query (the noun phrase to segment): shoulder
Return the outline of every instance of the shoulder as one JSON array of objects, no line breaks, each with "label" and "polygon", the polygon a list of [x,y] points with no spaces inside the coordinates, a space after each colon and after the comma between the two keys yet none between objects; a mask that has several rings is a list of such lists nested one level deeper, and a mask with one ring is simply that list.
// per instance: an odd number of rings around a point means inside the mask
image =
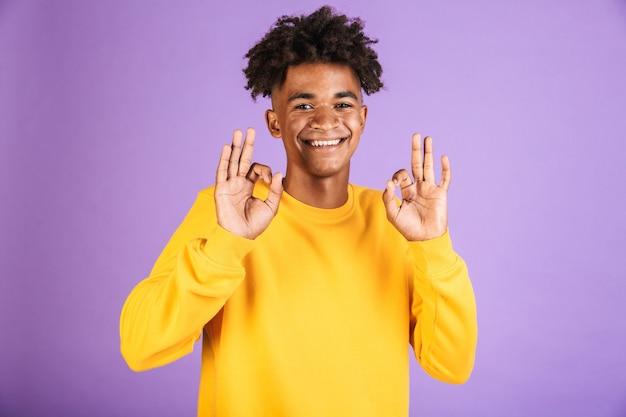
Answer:
[{"label": "shoulder", "polygon": [[215,187],[213,184],[212,186],[205,188],[201,190],[197,193],[196,198],[189,214],[198,213],[204,213],[208,211],[212,213],[215,212],[215,200],[214,195]]},{"label": "shoulder", "polygon": [[384,191],[351,184],[356,209],[354,213],[366,223],[368,233],[378,233],[381,239],[385,239],[386,242],[390,244],[397,239],[397,244],[402,245],[406,241],[398,231],[388,220],[385,206],[382,196]]},{"label": "shoulder", "polygon": [[359,210],[374,214],[380,212],[385,212],[384,204],[382,198],[382,191],[380,190],[370,188],[353,184],[350,184],[354,198],[354,201]]},{"label": "shoulder", "polygon": [[382,192],[383,191],[353,184],[350,184],[355,200],[361,205],[368,205],[373,203],[377,205],[382,202]]},{"label": "shoulder", "polygon": [[212,186],[203,189],[198,192],[198,197],[201,198],[206,198],[208,197],[212,199],[214,198],[215,185],[210,185]]}]

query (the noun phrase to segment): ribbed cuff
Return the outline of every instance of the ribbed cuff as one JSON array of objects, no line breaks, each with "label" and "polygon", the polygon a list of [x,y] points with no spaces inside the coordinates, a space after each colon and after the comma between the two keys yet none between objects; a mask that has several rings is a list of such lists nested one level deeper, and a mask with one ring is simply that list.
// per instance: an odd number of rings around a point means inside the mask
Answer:
[{"label": "ribbed cuff", "polygon": [[458,261],[458,256],[453,250],[451,241],[448,229],[442,236],[430,240],[414,242],[409,242],[410,249],[416,263],[417,268],[428,275],[436,275],[447,270],[455,265]]},{"label": "ribbed cuff", "polygon": [[242,260],[252,249],[254,245],[254,241],[234,234],[226,230],[217,224],[214,229],[209,233],[210,239],[205,241],[204,238],[200,244],[200,248],[207,258],[213,263],[224,266],[241,266]]}]

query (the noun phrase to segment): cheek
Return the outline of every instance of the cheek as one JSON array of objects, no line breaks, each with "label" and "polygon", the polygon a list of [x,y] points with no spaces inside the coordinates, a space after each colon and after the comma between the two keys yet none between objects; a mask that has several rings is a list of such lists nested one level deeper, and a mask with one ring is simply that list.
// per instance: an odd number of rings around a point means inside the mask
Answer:
[{"label": "cheek", "polygon": [[297,136],[298,133],[304,129],[307,125],[307,120],[304,118],[294,118],[296,117],[286,120],[285,126],[288,131],[292,134]]},{"label": "cheek", "polygon": [[354,133],[358,133],[359,134],[363,132],[364,126],[364,122],[362,118],[358,115],[356,115],[348,121],[347,120],[347,124]]}]

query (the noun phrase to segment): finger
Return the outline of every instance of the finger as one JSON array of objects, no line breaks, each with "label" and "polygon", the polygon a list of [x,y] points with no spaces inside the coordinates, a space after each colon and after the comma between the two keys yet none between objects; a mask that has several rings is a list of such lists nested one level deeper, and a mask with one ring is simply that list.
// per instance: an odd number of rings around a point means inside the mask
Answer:
[{"label": "finger", "polygon": [[274,214],[277,212],[283,190],[282,180],[283,178],[283,173],[278,173],[274,175],[271,181],[269,192],[265,202],[270,208]]},{"label": "finger", "polygon": [[423,179],[423,166],[421,144],[421,136],[418,132],[412,135],[412,148],[411,163],[412,171],[414,178],[416,182],[421,182]]},{"label": "finger", "polygon": [[259,178],[263,178],[266,183],[270,184],[272,177],[272,172],[270,166],[254,163],[250,168],[246,176],[247,179],[255,183]]},{"label": "finger", "polygon": [[239,160],[241,154],[241,150],[243,138],[242,135],[243,135],[241,130],[235,130],[233,134],[233,140],[232,142],[228,168],[228,178],[234,177],[238,174]]},{"label": "finger", "polygon": [[403,169],[396,172],[392,178],[392,180],[395,185],[400,187],[401,191],[402,200],[413,200],[415,197],[415,187],[411,187],[413,183],[412,179],[409,174],[405,169]]},{"label": "finger", "polygon": [[224,145],[221,154],[216,173],[216,184],[227,180],[228,175],[228,168],[230,156],[232,150],[229,145]]},{"label": "finger", "polygon": [[244,143],[242,152],[239,161],[238,176],[244,176],[248,175],[250,167],[252,163],[252,156],[254,147],[255,135],[255,130],[252,128],[248,128],[246,132],[245,142]]},{"label": "finger", "polygon": [[433,182],[433,184],[435,180],[434,167],[434,163],[432,147],[432,138],[428,136],[424,139],[424,162],[423,169],[424,181],[429,182]]},{"label": "finger", "polygon": [[449,188],[451,180],[451,171],[449,159],[449,158],[445,155],[441,157],[442,170],[442,174],[440,187],[447,191]]},{"label": "finger", "polygon": [[387,218],[390,220],[394,220],[397,216],[400,209],[397,203],[395,196],[395,191],[396,185],[392,179],[386,182],[386,187],[384,191],[382,196],[383,200],[386,210]]},{"label": "finger", "polygon": [[408,172],[406,169],[402,169],[398,171],[392,176],[392,180],[396,186],[403,188],[407,187],[411,185],[413,181]]}]

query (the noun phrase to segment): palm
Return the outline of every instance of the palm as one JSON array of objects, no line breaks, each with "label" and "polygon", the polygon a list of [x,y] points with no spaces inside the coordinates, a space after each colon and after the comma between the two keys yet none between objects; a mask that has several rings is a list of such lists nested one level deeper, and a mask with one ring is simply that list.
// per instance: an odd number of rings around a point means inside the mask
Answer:
[{"label": "palm", "polygon": [[[422,160],[421,141],[420,135],[413,135],[412,167],[414,182],[406,170],[401,170],[395,173],[389,182],[383,195],[389,221],[410,241],[421,241],[435,238],[444,234],[447,228],[447,192],[450,181],[450,167],[447,157],[442,157],[442,175],[441,184],[437,185],[434,179],[434,168],[431,138],[427,137],[424,142],[424,155]],[[394,196],[395,187],[401,187],[402,200],[401,205],[397,205]]]},{"label": "palm", "polygon": [[[258,164],[251,164],[255,133],[253,129],[248,129],[244,144],[241,131],[235,131],[232,146],[227,146],[223,148],[216,176],[215,199],[218,224],[230,232],[249,239],[254,239],[265,230],[277,212],[278,206],[282,192],[282,177],[280,173],[272,177],[271,168]],[[262,177],[271,187],[266,201],[252,196],[255,182]]]}]

